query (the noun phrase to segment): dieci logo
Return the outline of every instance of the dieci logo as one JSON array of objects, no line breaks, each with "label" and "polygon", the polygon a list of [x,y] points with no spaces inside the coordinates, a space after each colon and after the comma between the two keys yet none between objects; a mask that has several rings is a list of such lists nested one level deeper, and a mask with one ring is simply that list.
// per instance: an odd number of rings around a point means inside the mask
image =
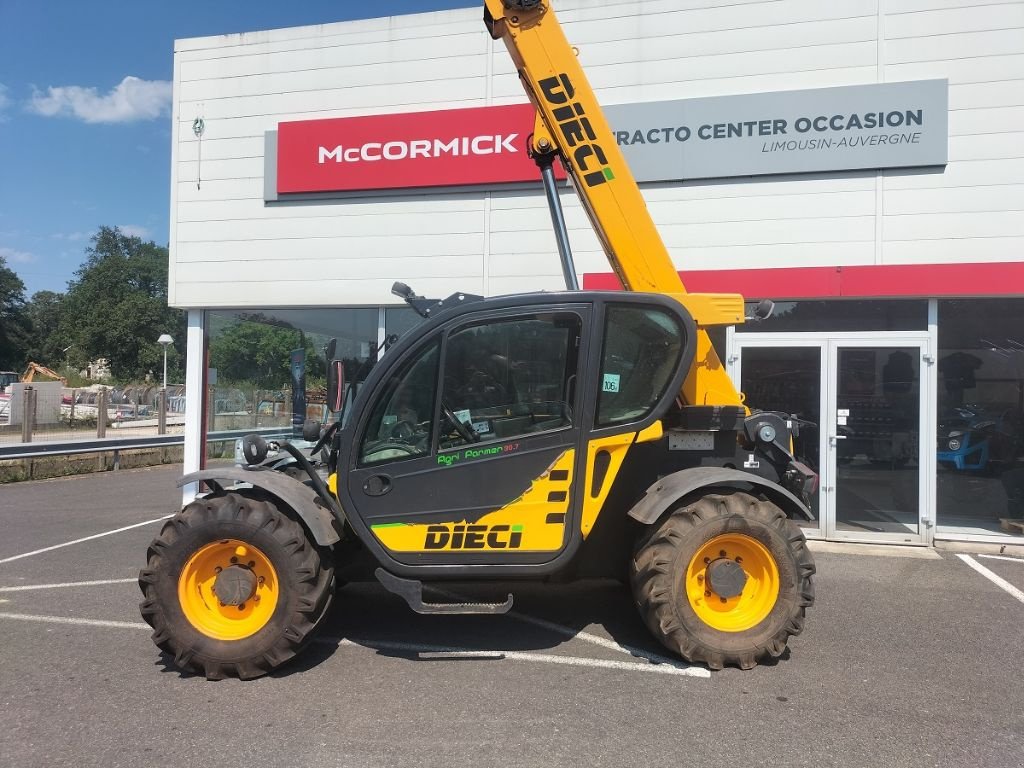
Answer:
[{"label": "dieci logo", "polygon": [[451,524],[428,525],[424,547],[428,550],[501,549],[518,549],[521,545],[523,525],[503,525],[502,524],[490,526],[479,524]]},{"label": "dieci logo", "polygon": [[[551,105],[565,105],[553,108],[553,114],[559,126],[567,148],[572,148],[572,156],[574,163],[579,169],[587,186],[594,186],[603,184],[614,178],[604,151],[596,141],[597,137],[581,103],[571,100],[575,94],[574,87],[565,73],[538,81],[544,97]],[[601,167],[594,170],[588,169],[588,162],[592,156]]]}]

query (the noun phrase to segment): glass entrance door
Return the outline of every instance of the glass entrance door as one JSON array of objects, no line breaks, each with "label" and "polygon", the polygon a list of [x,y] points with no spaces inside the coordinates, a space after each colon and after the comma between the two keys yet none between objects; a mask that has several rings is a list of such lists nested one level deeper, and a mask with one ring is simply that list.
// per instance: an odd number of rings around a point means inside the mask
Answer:
[{"label": "glass entrance door", "polygon": [[752,407],[796,414],[801,434],[796,441],[796,454],[819,473],[819,491],[811,507],[820,520],[804,527],[808,535],[838,540],[875,541],[910,544],[925,543],[930,534],[926,480],[932,475],[926,447],[934,445],[929,420],[925,418],[922,367],[928,363],[930,338],[923,334],[899,333],[864,336],[845,334],[781,334],[733,335],[730,371]]},{"label": "glass entrance door", "polygon": [[[759,409],[785,412],[799,417],[795,453],[805,463],[821,476],[822,468],[821,459],[825,454],[821,416],[826,406],[825,361],[827,351],[821,341],[788,338],[784,345],[769,339],[758,338],[740,341],[740,354],[729,357],[730,372],[746,396],[746,402]],[[801,522],[806,535],[813,537],[825,536],[821,521],[821,479],[811,502],[811,508],[817,520],[811,523]]]}]

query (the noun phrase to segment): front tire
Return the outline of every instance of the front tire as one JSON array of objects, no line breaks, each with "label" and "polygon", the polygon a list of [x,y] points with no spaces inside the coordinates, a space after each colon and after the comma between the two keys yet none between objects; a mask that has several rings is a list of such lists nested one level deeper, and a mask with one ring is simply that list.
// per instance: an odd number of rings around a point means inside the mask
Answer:
[{"label": "front tire", "polygon": [[298,521],[283,512],[271,501],[231,492],[195,500],[166,523],[147,551],[148,565],[138,575],[144,599],[140,606],[142,616],[154,629],[152,640],[182,669],[203,674],[209,679],[260,677],[286,663],[301,651],[330,607],[335,585],[333,563],[328,552],[314,544]]},{"label": "front tire", "polygon": [[812,577],[816,569],[802,532],[774,503],[741,492],[708,495],[677,507],[642,535],[631,564],[631,584],[637,608],[648,627],[663,645],[692,662],[707,664],[713,670],[732,664],[748,670],[764,659],[778,657],[785,650],[789,637],[802,632],[806,610],[815,601]]}]

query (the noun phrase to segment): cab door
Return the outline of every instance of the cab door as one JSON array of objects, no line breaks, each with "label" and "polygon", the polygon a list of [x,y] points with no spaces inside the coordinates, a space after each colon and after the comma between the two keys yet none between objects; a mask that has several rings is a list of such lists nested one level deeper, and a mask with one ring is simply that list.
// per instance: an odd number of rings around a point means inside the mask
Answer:
[{"label": "cab door", "polygon": [[575,490],[576,454],[583,410],[583,387],[577,386],[586,365],[591,308],[590,304],[551,304],[467,314],[449,322],[436,333],[407,349],[373,390],[355,428],[345,485],[359,525],[393,559],[407,565],[541,564],[555,559],[571,538]]}]

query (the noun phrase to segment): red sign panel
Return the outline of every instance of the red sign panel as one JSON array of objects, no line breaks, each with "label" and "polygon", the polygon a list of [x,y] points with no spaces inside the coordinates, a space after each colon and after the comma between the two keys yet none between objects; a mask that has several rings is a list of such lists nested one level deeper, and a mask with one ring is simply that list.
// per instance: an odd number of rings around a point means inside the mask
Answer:
[{"label": "red sign panel", "polygon": [[540,179],[536,164],[527,155],[527,138],[534,126],[534,108],[528,104],[290,122],[278,124],[277,191],[281,194],[449,186],[532,181]]}]

